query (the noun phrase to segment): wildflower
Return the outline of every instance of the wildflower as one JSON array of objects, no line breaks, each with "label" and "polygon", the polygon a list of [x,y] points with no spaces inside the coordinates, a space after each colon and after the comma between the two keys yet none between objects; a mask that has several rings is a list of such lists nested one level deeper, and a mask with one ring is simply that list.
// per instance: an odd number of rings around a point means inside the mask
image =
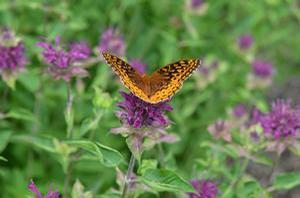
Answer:
[{"label": "wildflower", "polygon": [[191,6],[193,8],[198,8],[203,5],[203,0],[190,0]]},{"label": "wildflower", "polygon": [[253,38],[250,34],[247,34],[240,36],[237,41],[240,48],[241,49],[247,49],[251,47],[253,42]]},{"label": "wildflower", "polygon": [[123,57],[125,55],[125,51],[126,47],[123,36],[118,32],[118,30],[111,27],[110,27],[102,33],[100,40],[99,47],[98,45],[98,50],[100,53],[101,54],[103,52],[109,52],[115,55]]},{"label": "wildflower", "polygon": [[153,104],[145,102],[132,94],[132,93],[128,94],[124,92],[121,92],[121,95],[124,97],[125,101],[118,103],[118,106],[122,108],[122,110],[118,112],[118,116],[123,120],[123,122],[135,128],[138,128],[152,126],[158,127],[156,126],[166,126],[169,122],[168,118],[163,114],[163,111],[171,111],[172,107],[168,105],[167,106],[167,102],[162,102],[157,104]]},{"label": "wildflower", "polygon": [[25,65],[27,61],[24,52],[25,50],[23,42],[18,38],[15,36],[13,32],[6,28],[4,28],[0,30],[0,72],[3,79],[9,86],[13,88],[14,86],[15,80],[19,72],[23,71]]},{"label": "wildflower", "polygon": [[231,126],[229,122],[224,120],[218,120],[213,124],[208,127],[209,134],[210,133],[215,139],[219,139],[221,138],[228,142],[231,142],[231,134],[230,132]]},{"label": "wildflower", "polygon": [[[145,102],[131,93],[129,94],[121,91],[121,94],[125,100],[117,104],[122,109],[118,111],[117,110],[116,114],[122,122],[123,126],[119,128],[112,129],[112,133],[116,134],[120,134],[128,137],[127,142],[132,152],[135,156],[139,156],[144,148],[150,148],[154,145],[161,142],[169,142],[169,143],[177,141],[177,136],[169,134],[163,129],[169,125],[170,121],[164,113],[164,111],[171,111],[172,107],[167,104],[167,102],[163,102],[156,104],[152,104]],[[143,143],[144,138],[148,139],[147,143]]]},{"label": "wildflower", "polygon": [[189,193],[189,198],[215,198],[218,191],[217,185],[213,182],[209,180],[201,179],[203,180],[195,180],[197,179],[189,181],[194,188],[196,192],[197,193]]},{"label": "wildflower", "polygon": [[131,66],[137,70],[140,74],[144,74],[145,72],[145,71],[147,65],[142,63],[141,61],[137,59],[134,59],[129,62]]},{"label": "wildflower", "polygon": [[300,107],[292,108],[291,104],[289,100],[277,100],[272,103],[272,107],[270,112],[261,117],[260,123],[264,131],[266,137],[269,138],[269,142],[266,148],[271,151],[276,151],[279,155],[286,149],[284,148],[290,147],[299,148],[300,145],[297,143],[296,138],[299,134],[300,128]]},{"label": "wildflower", "polygon": [[272,76],[273,72],[273,67],[271,63],[261,60],[254,60],[252,63],[252,71],[254,75],[262,78],[266,78]]},{"label": "wildflower", "polygon": [[196,15],[201,15],[205,14],[208,8],[208,4],[206,3],[202,0],[187,0],[186,3],[187,10],[192,13]]},{"label": "wildflower", "polygon": [[273,73],[274,73],[272,64],[268,62],[260,60],[254,60],[251,65],[252,67],[252,71],[249,75],[248,73],[247,82],[248,80],[247,85],[250,89],[255,88],[263,88],[267,87],[272,83],[272,79]]},{"label": "wildflower", "polygon": [[35,193],[36,197],[37,198],[59,198],[59,192],[53,191],[52,192],[51,188],[45,196],[42,196],[41,192],[39,190],[36,186],[34,182],[33,183],[32,179],[28,186],[28,189],[34,193]]},{"label": "wildflower", "polygon": [[87,71],[83,68],[79,66],[75,64],[86,59],[91,55],[91,51],[85,42],[75,43],[71,44],[68,51],[62,48],[60,40],[60,37],[56,37],[55,45],[45,42],[40,42],[36,45],[44,49],[42,53],[45,63],[49,65],[48,71],[56,80],[60,79],[64,79],[66,81],[70,81],[71,77],[75,76],[78,77],[84,77],[88,76]]},{"label": "wildflower", "polygon": [[241,117],[246,114],[246,106],[243,104],[239,104],[235,106],[232,113],[233,113],[234,116],[238,118]]},{"label": "wildflower", "polygon": [[291,106],[291,105],[290,101],[282,100],[276,100],[276,101],[272,103],[272,108],[270,112],[262,117],[260,120],[262,126],[266,135],[271,135],[276,139],[277,139],[294,136],[300,131],[300,108],[294,109]]}]

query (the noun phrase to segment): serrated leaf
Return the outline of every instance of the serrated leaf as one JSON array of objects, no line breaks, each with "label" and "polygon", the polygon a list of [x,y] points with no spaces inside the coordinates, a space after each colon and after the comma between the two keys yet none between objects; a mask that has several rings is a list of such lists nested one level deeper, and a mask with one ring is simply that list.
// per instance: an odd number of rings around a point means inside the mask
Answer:
[{"label": "serrated leaf", "polygon": [[287,190],[295,187],[299,185],[300,185],[300,172],[291,172],[287,173],[282,173],[275,176],[274,182],[272,188],[276,190],[283,189]]},{"label": "serrated leaf", "polygon": [[143,182],[147,185],[158,191],[167,191],[176,192],[180,191],[187,192],[194,192],[194,188],[185,180],[172,171],[167,170],[151,169],[147,169],[144,174],[141,178],[142,182]]}]

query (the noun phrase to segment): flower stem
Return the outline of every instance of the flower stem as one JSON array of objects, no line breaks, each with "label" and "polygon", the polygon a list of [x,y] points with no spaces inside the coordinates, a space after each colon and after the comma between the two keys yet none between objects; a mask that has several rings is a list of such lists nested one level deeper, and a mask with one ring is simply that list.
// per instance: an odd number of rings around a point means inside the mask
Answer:
[{"label": "flower stem", "polygon": [[124,186],[122,194],[122,198],[126,198],[126,196],[128,189],[129,184],[130,186],[131,180],[131,176],[133,172],[133,169],[135,165],[135,158],[133,154],[132,153],[128,167],[127,173],[125,177]]},{"label": "flower stem", "polygon": [[66,198],[68,197],[68,189],[71,178],[72,166],[72,162],[68,161],[66,173],[64,182],[63,193],[63,197]]},{"label": "flower stem", "polygon": [[68,139],[72,139],[73,133],[72,135],[73,123],[73,114],[72,110],[73,102],[73,98],[71,86],[70,82],[68,82],[67,85],[67,97],[66,106],[65,117],[67,124],[67,137]]},{"label": "flower stem", "polygon": [[276,156],[270,172],[268,176],[268,178],[267,182],[269,186],[272,184],[272,180],[274,172],[279,162],[280,158],[280,154],[277,154],[276,152]]}]

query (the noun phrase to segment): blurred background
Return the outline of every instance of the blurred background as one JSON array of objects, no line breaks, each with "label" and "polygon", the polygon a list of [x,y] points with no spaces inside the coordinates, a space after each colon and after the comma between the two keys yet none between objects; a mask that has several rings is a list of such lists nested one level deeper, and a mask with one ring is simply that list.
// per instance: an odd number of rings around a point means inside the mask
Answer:
[{"label": "blurred background", "polygon": [[[224,0],[215,1],[203,0],[170,0],[160,1],[132,0],[88,1],[66,0],[61,1],[55,0],[46,1],[40,0],[0,0],[0,26],[11,29],[24,44],[26,62],[22,72],[18,72],[14,87],[3,76],[0,85],[1,101],[0,110],[0,153],[7,161],[0,161],[0,189],[3,197],[23,197],[30,194],[26,187],[31,178],[38,181],[41,191],[46,192],[50,185],[61,191],[64,184],[64,173],[60,155],[43,149],[44,141],[28,139],[28,135],[41,135],[61,140],[66,138],[66,126],[64,111],[67,96],[65,83],[61,80],[54,80],[44,69],[48,67],[42,60],[41,48],[37,46],[37,41],[53,41],[59,35],[64,47],[75,41],[86,41],[92,51],[91,57],[99,57],[99,48],[107,48],[130,62],[134,60],[145,65],[144,69],[149,74],[166,64],[182,59],[201,57],[204,65],[190,77],[169,104],[175,109],[167,114],[172,123],[167,130],[178,135],[181,140],[174,144],[163,144],[165,162],[169,168],[175,170],[186,179],[191,179],[197,175],[211,178],[217,182],[221,193],[225,192],[230,182],[230,174],[234,175],[239,167],[239,159],[227,158],[207,144],[217,142],[208,131],[208,127],[218,119],[227,119],[234,108],[240,104],[244,104],[248,110],[254,106],[266,111],[268,107],[268,102],[276,98],[291,98],[294,104],[300,101],[300,33],[300,3],[295,0],[232,1]],[[110,129],[120,126],[120,122],[115,115],[116,103],[122,100],[118,91],[125,89],[107,65],[100,60],[85,66],[90,76],[86,78],[73,78],[71,82],[74,96],[74,136],[90,138],[98,141],[119,151],[128,162],[130,154],[123,137],[109,133]],[[73,165],[71,183],[79,178],[86,188],[96,194],[103,194],[113,187],[117,188],[115,169],[105,167],[96,161],[82,160]],[[289,165],[285,164],[281,171],[299,170],[299,161],[288,152]],[[295,188],[288,191],[273,192],[270,196],[287,197],[300,197]],[[84,129],[86,123],[94,119],[100,105],[101,115],[93,129]],[[142,158],[157,159],[157,147],[144,153]],[[258,166],[248,166],[249,173],[269,168],[264,165]],[[212,163],[211,170],[205,169],[203,161]],[[238,197],[239,191],[229,193],[228,197]],[[264,174],[263,170],[260,175],[254,177],[260,182]],[[224,162],[233,164],[230,169],[225,167]],[[126,172],[126,164],[119,167]]]}]

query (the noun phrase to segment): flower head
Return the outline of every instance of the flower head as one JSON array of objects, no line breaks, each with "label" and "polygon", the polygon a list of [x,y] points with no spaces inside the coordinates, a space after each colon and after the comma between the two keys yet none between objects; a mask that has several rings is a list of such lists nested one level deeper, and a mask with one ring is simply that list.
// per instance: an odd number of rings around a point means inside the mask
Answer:
[{"label": "flower head", "polygon": [[122,102],[118,103],[118,105],[122,110],[117,113],[118,117],[125,123],[135,128],[138,128],[152,126],[166,126],[169,122],[168,118],[164,115],[163,111],[171,111],[172,107],[167,104],[167,102],[163,102],[156,104],[154,104],[148,103],[142,100],[131,93],[128,94],[124,92],[121,92],[121,94],[125,100]]},{"label": "flower head", "polygon": [[110,27],[102,33],[100,40],[100,43],[98,47],[98,51],[103,52],[107,52],[107,51],[114,54],[114,55],[121,56],[121,57],[125,55],[125,51],[126,47],[123,36],[118,32],[118,30],[111,27]]},{"label": "flower head", "polygon": [[23,69],[27,61],[26,62],[25,52],[24,54],[25,49],[23,44],[21,40],[15,36],[13,32],[6,28],[2,28],[4,29],[0,29],[0,71],[3,78],[6,79],[15,74]]},{"label": "flower head", "polygon": [[252,63],[252,71],[254,75],[262,78],[267,78],[272,76],[273,72],[273,67],[271,63],[269,62],[268,62],[261,60],[254,60]]},{"label": "flower head", "polygon": [[[161,142],[165,142],[172,143],[178,140],[177,136],[168,133],[163,129],[169,124],[169,120],[163,111],[171,111],[172,107],[167,104],[167,101],[156,104],[153,104],[145,102],[131,93],[128,94],[124,92],[120,92],[124,99],[124,101],[118,103],[118,105],[121,109],[116,114],[123,123],[122,127],[111,129],[112,133],[117,134],[121,134],[127,138],[127,143],[130,149],[137,159],[139,157],[143,150],[151,148],[156,144]],[[143,142],[145,138],[147,138],[147,142]]]},{"label": "flower head", "polygon": [[231,132],[230,134],[231,127],[230,123],[228,121],[222,120],[218,120],[207,128],[209,132],[214,138],[219,139],[221,138],[228,142],[230,142],[232,138],[231,137]]},{"label": "flower head", "polygon": [[300,128],[300,107],[296,108],[292,108],[290,101],[282,100],[276,100],[276,101],[272,103],[272,107],[270,112],[261,117],[260,121],[261,125],[264,130],[265,134],[273,136],[273,138],[277,140],[281,138],[292,137],[296,136],[298,132],[299,134]]},{"label": "flower head", "polygon": [[54,46],[52,43],[42,42],[37,43],[37,46],[42,47],[43,51],[42,53],[45,63],[49,65],[48,70],[52,76],[56,79],[63,79],[66,81],[70,81],[71,77],[75,76],[80,77],[84,77],[88,75],[87,71],[80,67],[74,65],[78,62],[88,58],[91,54],[91,50],[90,50],[85,42],[75,43],[71,44],[68,51],[61,46],[60,37],[56,37],[56,41]]},{"label": "flower head", "polygon": [[35,193],[36,197],[37,198],[59,198],[59,192],[53,191],[52,192],[51,188],[45,196],[42,196],[41,192],[39,190],[36,186],[34,182],[33,183],[32,179],[28,186],[28,189],[34,193]]},{"label": "flower head", "polygon": [[197,8],[198,8],[203,5],[203,0],[190,0],[191,6],[191,7],[196,9]]},{"label": "flower head", "polygon": [[237,41],[240,48],[241,49],[247,49],[251,47],[253,42],[253,38],[250,34],[247,34],[240,36]]},{"label": "flower head", "polygon": [[142,63],[141,61],[137,59],[134,59],[129,62],[131,66],[137,70],[140,74],[144,74],[146,69],[147,65]]},{"label": "flower head", "polygon": [[240,117],[246,114],[246,106],[243,104],[240,104],[236,105],[233,109],[233,114],[234,116],[239,118]]},{"label": "flower head", "polygon": [[196,180],[191,180],[190,182],[196,191],[196,193],[189,193],[189,198],[215,198],[218,191],[217,185],[213,182],[209,180],[201,179],[203,180],[198,180],[194,179]]}]

